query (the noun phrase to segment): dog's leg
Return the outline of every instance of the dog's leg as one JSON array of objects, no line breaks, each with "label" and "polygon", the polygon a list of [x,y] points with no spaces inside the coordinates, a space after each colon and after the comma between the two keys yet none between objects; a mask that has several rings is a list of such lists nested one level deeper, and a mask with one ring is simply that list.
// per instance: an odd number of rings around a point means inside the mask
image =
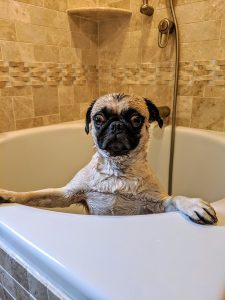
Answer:
[{"label": "dog's leg", "polygon": [[217,222],[216,212],[215,211],[212,206],[208,203],[199,198],[190,198],[182,196],[177,196],[171,197],[167,196],[169,197],[164,201],[164,207],[166,212],[173,211],[180,211],[184,214],[188,216],[192,221],[201,224],[213,224]]},{"label": "dog's leg", "polygon": [[147,200],[146,204],[144,208],[145,213],[158,213],[175,211],[179,211],[187,216],[194,222],[201,224],[213,224],[217,222],[216,212],[210,204],[206,202],[199,198],[191,198],[183,196],[170,196],[157,186],[155,184],[153,191],[152,189],[143,197]]},{"label": "dog's leg", "polygon": [[54,188],[28,192],[16,192],[4,190],[0,190],[0,203],[17,203],[27,205],[29,206],[46,207],[50,208],[55,207],[66,207],[83,200],[82,193],[78,191],[72,195],[67,194],[66,190],[63,186],[63,188]]}]

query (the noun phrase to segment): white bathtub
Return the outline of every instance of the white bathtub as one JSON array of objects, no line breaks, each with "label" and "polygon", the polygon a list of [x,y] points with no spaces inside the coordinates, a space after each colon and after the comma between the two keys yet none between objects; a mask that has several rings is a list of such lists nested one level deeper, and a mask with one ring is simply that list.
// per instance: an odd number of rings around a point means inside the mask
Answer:
[{"label": "white bathtub", "polygon": [[[71,299],[80,299],[147,300],[151,299],[158,300],[216,300],[223,299],[225,290],[225,200],[213,204],[218,213],[219,221],[218,226],[201,226],[192,223],[178,213],[172,213],[142,216],[107,217],[66,214],[17,205],[5,205],[0,207],[0,229],[1,245],[8,247],[65,293]],[[93,152],[91,137],[84,133],[84,121],[1,134],[0,139],[0,188],[22,191],[61,186],[68,182],[77,171],[88,162]],[[173,192],[177,194],[202,197],[211,202],[225,198],[225,134],[178,127],[176,138]],[[166,188],[168,180],[169,142],[170,127],[161,130],[157,128],[152,129],[149,157],[152,166]]]},{"label": "white bathtub", "polygon": [[[22,191],[26,191],[50,187],[59,187],[64,185],[73,177],[75,173],[89,161],[94,151],[92,139],[90,135],[86,135],[84,131],[84,122],[79,121],[71,123],[37,128],[6,133],[0,135],[0,187],[11,190]],[[225,134],[209,131],[178,127],[176,131],[176,141],[174,167],[174,173],[173,190],[174,194],[178,194],[201,197],[211,202],[225,197]],[[149,159],[151,164],[166,189],[168,182],[169,149],[170,141],[170,127],[167,127],[162,130],[156,126],[151,132],[151,141],[149,149]]]}]

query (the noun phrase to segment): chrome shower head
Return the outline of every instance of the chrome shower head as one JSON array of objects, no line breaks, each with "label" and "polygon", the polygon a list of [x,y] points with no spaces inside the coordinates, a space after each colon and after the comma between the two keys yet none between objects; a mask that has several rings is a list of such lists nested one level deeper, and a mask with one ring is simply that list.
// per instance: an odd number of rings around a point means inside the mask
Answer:
[{"label": "chrome shower head", "polygon": [[140,6],[140,11],[142,14],[150,16],[153,15],[154,11],[154,8],[153,7],[148,5],[148,0],[143,0],[143,3],[141,7]]}]

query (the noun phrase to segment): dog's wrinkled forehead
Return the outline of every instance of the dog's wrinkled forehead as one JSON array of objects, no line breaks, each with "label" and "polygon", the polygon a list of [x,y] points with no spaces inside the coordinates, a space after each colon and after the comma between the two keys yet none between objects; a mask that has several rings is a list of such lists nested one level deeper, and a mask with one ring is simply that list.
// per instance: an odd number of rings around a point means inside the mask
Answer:
[{"label": "dog's wrinkled forehead", "polygon": [[149,112],[145,102],[143,98],[141,97],[131,95],[117,94],[111,94],[100,97],[96,102],[95,102],[90,116],[94,116],[97,112],[101,111],[101,109],[106,108],[110,109],[114,114],[120,115],[122,111],[127,110],[131,108],[134,109],[142,115],[148,119],[149,117]]}]

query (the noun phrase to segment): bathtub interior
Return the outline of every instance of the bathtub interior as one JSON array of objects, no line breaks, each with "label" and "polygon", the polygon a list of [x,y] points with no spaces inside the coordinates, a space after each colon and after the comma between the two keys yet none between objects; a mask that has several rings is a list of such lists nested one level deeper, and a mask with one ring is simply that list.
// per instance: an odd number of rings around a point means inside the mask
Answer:
[{"label": "bathtub interior", "polygon": [[[6,189],[16,191],[29,191],[42,189],[52,187],[60,187],[68,183],[79,170],[89,162],[94,152],[94,147],[92,137],[84,133],[84,129],[83,122],[75,122],[73,125],[67,124],[64,126],[47,126],[42,128],[23,130],[13,133],[3,134],[0,143],[0,187]],[[55,208],[50,210],[72,213],[86,214],[85,206],[78,204],[63,208]]]},{"label": "bathtub interior", "polygon": [[[173,186],[172,190],[174,195],[182,195],[190,197],[200,197],[209,202],[213,202],[225,198],[225,134],[217,132],[181,127],[176,127],[176,133],[174,157],[173,178]],[[150,164],[165,188],[167,188],[168,184],[170,133],[171,128],[168,127],[163,130],[156,128],[151,132],[151,141],[148,153]]]},{"label": "bathtub interior", "polygon": [[[5,134],[0,142],[0,187],[10,190],[21,191],[28,191],[41,189],[51,187],[59,187],[65,185],[83,166],[89,162],[94,152],[93,142],[91,136],[85,134],[83,122],[76,122],[72,124],[50,126],[31,130],[23,130],[15,133]],[[184,195],[192,197],[201,197],[211,202],[221,199],[225,197],[225,177],[224,173],[225,167],[225,143],[219,143],[216,139],[209,142],[209,134],[196,130],[193,135],[193,129],[181,128],[177,128],[175,151],[174,170],[174,178],[173,191],[175,195]],[[167,188],[168,180],[170,137],[170,127],[167,127],[162,130],[157,127],[152,127],[150,134],[151,137],[149,145],[148,156],[151,167],[157,175],[165,189]],[[85,213],[84,207],[80,205],[73,205],[68,208],[54,208],[54,210],[73,213]]]}]

